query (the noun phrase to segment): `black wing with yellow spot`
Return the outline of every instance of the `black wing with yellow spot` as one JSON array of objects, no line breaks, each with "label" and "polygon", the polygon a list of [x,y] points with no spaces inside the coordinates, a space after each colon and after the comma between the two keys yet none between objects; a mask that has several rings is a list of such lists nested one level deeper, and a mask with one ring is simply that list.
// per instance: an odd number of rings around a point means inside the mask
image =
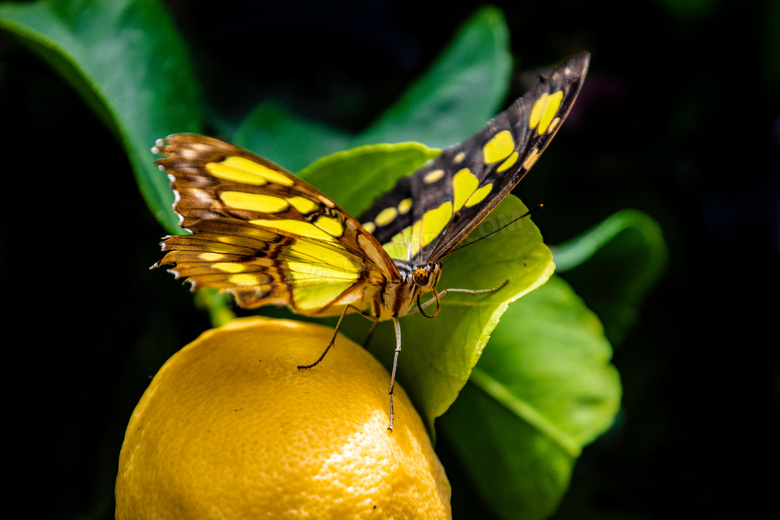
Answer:
[{"label": "black wing with yellow spot", "polygon": [[320,315],[338,314],[348,304],[360,306],[371,297],[371,291],[386,281],[401,277],[396,267],[376,240],[336,204],[309,185],[277,165],[228,143],[195,134],[176,134],[157,142],[154,151],[167,156],[157,161],[158,166],[168,173],[175,196],[174,209],[179,216],[181,227],[192,232],[191,236],[170,236],[163,239],[162,247],[166,254],[156,266],[172,265],[171,272],[191,283],[193,288],[210,287],[233,293],[240,307],[252,308],[270,304],[284,305],[301,314]]},{"label": "black wing with yellow spot", "polygon": [[435,263],[453,250],[519,182],[536,161],[560,127],[572,106],[586,75],[590,57],[586,52],[568,60],[547,76],[541,76],[534,88],[513,103],[511,107],[498,115],[473,136],[459,144],[444,150],[441,155],[408,177],[402,179],[391,192],[376,201],[359,220],[374,235],[391,257],[415,265]]}]

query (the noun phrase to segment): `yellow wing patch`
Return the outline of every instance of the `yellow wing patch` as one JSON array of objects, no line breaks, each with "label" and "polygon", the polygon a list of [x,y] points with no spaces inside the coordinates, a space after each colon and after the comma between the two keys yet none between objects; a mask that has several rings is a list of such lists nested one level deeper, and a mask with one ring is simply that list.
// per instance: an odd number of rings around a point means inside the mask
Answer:
[{"label": "yellow wing patch", "polygon": [[472,207],[482,202],[488,194],[492,191],[493,186],[492,184],[488,184],[474,191],[465,203],[465,207]]},{"label": "yellow wing patch", "polygon": [[375,219],[374,223],[379,226],[383,226],[388,224],[396,218],[398,214],[398,210],[394,207],[388,207],[379,213]]},{"label": "yellow wing patch", "polygon": [[518,161],[519,155],[517,151],[511,152],[511,155],[495,170],[500,173],[501,173],[509,169]]},{"label": "yellow wing patch", "polygon": [[432,184],[439,180],[443,177],[445,172],[441,169],[437,169],[427,173],[423,178],[423,181],[428,184]]},{"label": "yellow wing patch", "polygon": [[476,190],[479,184],[478,178],[468,169],[464,168],[459,171],[453,176],[452,183],[453,184],[454,204],[455,211],[460,210],[474,191]]},{"label": "yellow wing patch", "polygon": [[309,214],[315,211],[319,207],[317,203],[313,201],[303,197],[298,196],[294,196],[286,199],[294,208],[302,214],[305,215]]},{"label": "yellow wing patch", "polygon": [[539,135],[543,135],[548,129],[560,107],[563,96],[563,91],[558,91],[552,94],[543,93],[534,104],[529,119],[529,128],[536,128]]},{"label": "yellow wing patch", "polygon": [[270,195],[233,191],[224,191],[219,196],[220,200],[228,206],[233,208],[265,213],[276,213],[285,211],[290,208],[290,203],[284,199]]},{"label": "yellow wing patch", "polygon": [[492,164],[503,160],[510,156],[515,150],[515,142],[510,131],[504,129],[491,138],[483,147],[483,159],[486,164]]},{"label": "yellow wing patch", "polygon": [[244,271],[248,268],[246,264],[230,262],[216,262],[211,266],[216,270],[228,273],[239,273]]},{"label": "yellow wing patch", "polygon": [[206,164],[206,168],[213,176],[223,179],[242,183],[258,185],[263,185],[269,182],[286,186],[293,186],[295,182],[293,179],[282,173],[262,164],[240,156],[231,156],[218,163],[210,163]]},{"label": "yellow wing patch", "polygon": [[463,207],[473,207],[482,201],[492,191],[492,184],[487,184],[478,189],[479,181],[468,169],[461,169],[453,178],[454,206],[454,210],[458,211]]},{"label": "yellow wing patch", "polygon": [[271,278],[266,275],[258,274],[235,274],[228,278],[229,283],[240,287],[259,286],[271,283]]},{"label": "yellow wing patch", "polygon": [[341,237],[344,233],[344,227],[341,222],[337,219],[331,217],[321,216],[320,215],[314,223],[315,226],[329,234],[331,236],[336,238]]}]

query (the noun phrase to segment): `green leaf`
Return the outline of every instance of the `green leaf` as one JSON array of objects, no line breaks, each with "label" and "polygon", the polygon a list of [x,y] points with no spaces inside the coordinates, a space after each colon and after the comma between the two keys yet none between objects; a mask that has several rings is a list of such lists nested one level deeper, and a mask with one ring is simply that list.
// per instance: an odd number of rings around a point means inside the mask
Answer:
[{"label": "green leaf", "polygon": [[667,247],[660,227],[657,222],[644,213],[636,210],[621,210],[581,235],[553,249],[558,272],[565,272],[564,276],[602,320],[608,337],[616,345],[621,343],[625,335],[637,321],[640,304],[664,272],[668,259]]},{"label": "green leaf", "polygon": [[554,276],[547,283],[511,305],[492,334],[490,341],[459,398],[438,423],[440,433],[457,455],[485,502],[502,518],[542,519],[550,515],[555,509],[567,487],[573,466],[582,448],[610,426],[619,407],[621,390],[618,372],[610,362],[611,348],[596,317],[560,278]]},{"label": "green leaf", "polygon": [[365,133],[361,134],[353,144],[362,144],[379,142],[420,141],[429,146],[442,148],[458,143],[478,130],[499,111],[508,91],[512,62],[509,46],[509,32],[502,13],[494,7],[487,7],[480,10],[461,27],[448,47],[423,76],[407,89],[400,99],[384,112]]},{"label": "green leaf", "polygon": [[[22,4],[0,4],[0,29],[7,31],[49,63],[78,91],[121,141],[127,151],[141,192],[154,215],[170,232],[178,231],[177,219],[171,209],[172,195],[168,187],[168,180],[153,164],[154,155],[149,150],[156,139],[175,131],[200,131],[200,108],[197,91],[186,48],[166,11],[155,0],[117,0],[109,2],[78,0],[59,0]],[[111,165],[95,165],[104,175]]]},{"label": "green leaf", "polygon": [[[494,293],[477,295],[450,293],[442,298],[440,314],[433,320],[417,314],[401,317],[403,351],[400,357],[398,380],[413,400],[432,433],[434,419],[444,413],[468,379],[491,332],[509,303],[543,283],[553,272],[550,250],[544,245],[539,230],[527,217],[507,226],[479,243],[456,252],[444,260],[442,278],[438,286],[440,290],[447,288],[484,290],[495,288],[508,281],[507,286]],[[440,153],[416,143],[365,146],[323,158],[301,172],[301,177],[317,186],[353,215],[358,215],[373,199],[372,195],[386,192],[386,187],[370,185],[387,183],[391,185],[401,176],[411,174],[420,164]],[[467,244],[500,228],[525,213],[528,209],[515,197],[510,195],[485,219],[462,244]],[[395,348],[395,337],[391,322],[384,322],[377,329],[368,348],[390,369]],[[355,316],[346,319],[342,332],[362,343],[369,324],[363,317]]]}]

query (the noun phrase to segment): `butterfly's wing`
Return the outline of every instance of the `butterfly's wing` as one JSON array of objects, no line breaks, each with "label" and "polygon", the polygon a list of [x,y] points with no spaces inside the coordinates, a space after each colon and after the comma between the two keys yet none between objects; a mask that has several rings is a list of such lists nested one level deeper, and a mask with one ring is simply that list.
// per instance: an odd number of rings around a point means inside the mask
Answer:
[{"label": "butterfly's wing", "polygon": [[180,226],[193,234],[170,236],[163,239],[162,247],[166,254],[155,266],[172,265],[171,272],[191,283],[193,288],[209,287],[232,293],[241,307],[252,308],[272,304],[289,306],[296,313],[314,315],[338,314],[347,304],[363,308],[372,301],[372,294],[387,280],[400,278],[397,269],[375,238],[337,205],[314,188],[277,165],[238,147],[212,138],[193,134],[176,134],[158,141],[153,151],[167,156],[157,161],[158,166],[168,173],[175,196],[174,209],[180,218]]},{"label": "butterfly's wing", "polygon": [[558,130],[573,104],[585,77],[590,57],[587,52],[568,60],[547,76],[541,76],[534,88],[513,103],[511,107],[498,115],[474,135],[463,142],[447,149],[412,175],[401,180],[391,192],[377,200],[360,220],[374,235],[391,257],[417,265],[436,262],[448,253],[471,232],[516,185],[533,165]]}]

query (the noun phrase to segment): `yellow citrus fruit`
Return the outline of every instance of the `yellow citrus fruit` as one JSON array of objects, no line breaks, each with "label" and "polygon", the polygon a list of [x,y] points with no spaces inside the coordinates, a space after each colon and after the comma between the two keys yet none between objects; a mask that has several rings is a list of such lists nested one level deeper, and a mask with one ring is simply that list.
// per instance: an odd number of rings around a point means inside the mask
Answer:
[{"label": "yellow citrus fruit", "polygon": [[396,385],[394,430],[389,432],[388,372],[360,346],[341,336],[319,365],[300,371],[296,366],[316,361],[332,335],[332,329],[308,323],[247,317],[206,332],[168,360],[155,377],[138,404],[129,423],[120,456],[116,492],[116,519],[257,519],[261,518],[372,519],[450,518],[450,486],[422,422],[403,390]]}]

